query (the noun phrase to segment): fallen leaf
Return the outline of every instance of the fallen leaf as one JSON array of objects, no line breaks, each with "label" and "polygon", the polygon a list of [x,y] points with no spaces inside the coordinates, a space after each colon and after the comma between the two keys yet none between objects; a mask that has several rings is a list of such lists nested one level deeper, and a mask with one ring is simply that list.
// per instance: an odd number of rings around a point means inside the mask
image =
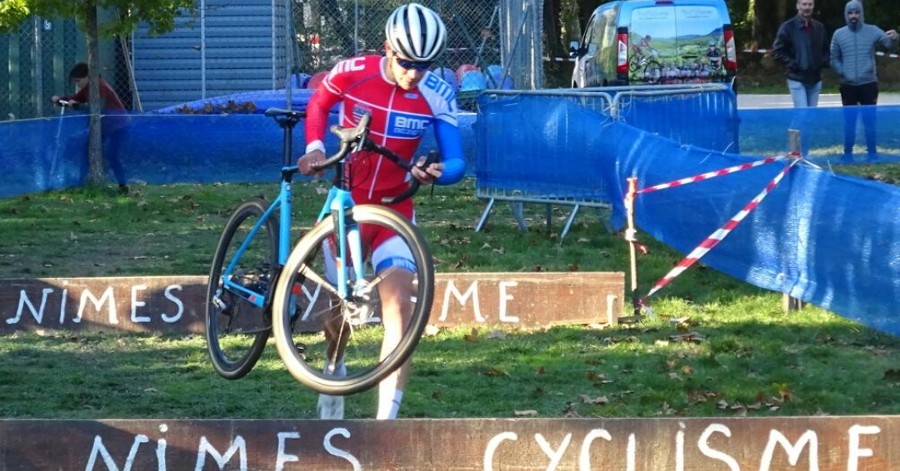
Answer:
[{"label": "fallen leaf", "polygon": [[495,330],[493,330],[486,335],[486,338],[491,339],[497,339],[502,340],[506,338],[506,334],[501,331]]},{"label": "fallen leaf", "polygon": [[595,404],[604,405],[609,403],[609,400],[607,396],[599,396],[593,398],[584,394],[580,394],[579,397],[582,403],[589,404]]},{"label": "fallen leaf", "polygon": [[606,384],[612,383],[613,381],[608,379],[606,375],[601,373],[599,374],[592,371],[589,371],[587,375],[587,379],[595,383]]},{"label": "fallen leaf", "polygon": [[692,390],[688,392],[688,399],[691,404],[704,403],[719,396],[719,394],[711,391],[702,389]]},{"label": "fallen leaf", "polygon": [[441,329],[439,327],[432,324],[430,324],[426,326],[424,333],[425,336],[428,337],[434,336],[439,334]]},{"label": "fallen leaf", "polygon": [[886,356],[891,354],[891,350],[884,348],[877,347],[871,346],[865,346],[867,347],[863,347],[863,349],[869,351],[873,354],[877,356]]},{"label": "fallen leaf", "polygon": [[673,409],[671,407],[668,403],[664,402],[661,407],[661,411],[660,409],[661,414],[667,416],[674,415],[676,411]]},{"label": "fallen leaf", "polygon": [[497,368],[491,367],[484,373],[486,376],[493,377],[508,376],[508,373],[504,371]]},{"label": "fallen leaf", "polygon": [[566,406],[563,412],[563,416],[566,418],[579,418],[582,416],[578,412],[573,403],[569,402]]},{"label": "fallen leaf", "polygon": [[678,342],[693,343],[701,343],[705,340],[699,333],[691,332],[686,334],[669,336],[669,340]]}]

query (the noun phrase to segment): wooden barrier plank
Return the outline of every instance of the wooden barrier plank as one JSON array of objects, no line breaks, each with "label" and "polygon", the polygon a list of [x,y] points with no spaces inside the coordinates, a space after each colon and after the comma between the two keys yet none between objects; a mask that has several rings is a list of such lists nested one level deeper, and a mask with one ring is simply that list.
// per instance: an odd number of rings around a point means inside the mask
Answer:
[{"label": "wooden barrier plank", "polygon": [[598,470],[675,471],[750,470],[888,471],[900,469],[900,416],[847,416],[841,417],[590,419],[482,419],[440,420],[418,419],[387,421],[361,420],[337,421],[281,420],[0,420],[0,470],[284,470],[319,469],[378,470]]},{"label": "wooden barrier plank", "polygon": [[[162,276],[157,277],[14,279],[0,279],[0,334],[21,330],[39,329],[58,330],[107,330],[202,333],[204,329],[204,308],[207,276]],[[511,325],[529,328],[560,324],[614,323],[623,314],[624,274],[620,272],[544,273],[454,273],[437,275],[435,300],[431,322],[439,326],[478,325],[490,326]]]}]

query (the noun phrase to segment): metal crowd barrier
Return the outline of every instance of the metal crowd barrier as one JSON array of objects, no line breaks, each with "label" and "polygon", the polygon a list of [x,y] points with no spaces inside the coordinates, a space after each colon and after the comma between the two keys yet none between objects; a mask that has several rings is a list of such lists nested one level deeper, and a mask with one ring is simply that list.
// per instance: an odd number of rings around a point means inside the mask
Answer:
[{"label": "metal crowd barrier", "polygon": [[476,196],[488,202],[476,226],[476,231],[482,231],[497,201],[507,201],[521,231],[527,230],[523,212],[524,203],[547,204],[547,225],[549,226],[551,205],[572,206],[560,236],[565,238],[582,206],[608,210],[610,202],[600,172],[612,172],[616,156],[600,155],[592,149],[591,141],[601,138],[605,124],[620,121],[662,136],[714,150],[737,152],[737,100],[727,84],[697,84],[523,91],[519,90],[487,90],[479,96],[476,124]]}]

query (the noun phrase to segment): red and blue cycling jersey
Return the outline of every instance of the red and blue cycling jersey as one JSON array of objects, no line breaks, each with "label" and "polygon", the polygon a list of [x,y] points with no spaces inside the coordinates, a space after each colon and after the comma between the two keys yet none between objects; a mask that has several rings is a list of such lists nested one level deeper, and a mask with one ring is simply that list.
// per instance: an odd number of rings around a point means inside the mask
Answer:
[{"label": "red and blue cycling jersey", "polygon": [[[312,96],[308,104],[305,128],[308,152],[317,149],[324,150],[324,138],[328,125],[328,113],[339,101],[339,124],[345,127],[355,126],[363,114],[371,114],[369,137],[378,144],[411,161],[426,130],[433,126],[444,169],[442,175],[435,183],[442,185],[455,183],[464,176],[465,164],[458,125],[455,92],[442,78],[428,71],[413,90],[404,90],[386,76],[384,70],[385,57],[371,55],[347,59],[338,63],[329,73]],[[348,157],[345,169],[350,180],[353,198],[356,203],[380,203],[382,197],[398,195],[408,186],[409,173],[378,154],[367,150]],[[411,200],[407,211],[401,211],[411,216]]]}]

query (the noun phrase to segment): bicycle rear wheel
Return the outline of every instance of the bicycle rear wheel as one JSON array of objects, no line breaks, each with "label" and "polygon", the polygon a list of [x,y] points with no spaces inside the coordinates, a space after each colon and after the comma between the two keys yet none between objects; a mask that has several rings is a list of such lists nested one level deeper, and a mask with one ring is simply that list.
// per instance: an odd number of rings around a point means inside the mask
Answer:
[{"label": "bicycle rear wheel", "polygon": [[[412,354],[427,324],[433,302],[434,272],[431,255],[420,231],[398,212],[380,206],[358,205],[351,210],[350,217],[357,223],[381,227],[394,233],[409,250],[416,268],[415,273],[399,266],[392,266],[375,275],[368,267],[365,280],[350,282],[356,295],[342,301],[333,295],[337,289],[326,277],[323,245],[337,241],[333,219],[325,218],[299,241],[290,255],[279,280],[273,301],[273,330],[278,351],[288,370],[301,383],[318,392],[333,395],[346,395],[369,389],[402,365]],[[379,293],[380,289],[389,286],[400,288],[389,292],[401,293],[406,315],[402,322],[388,322],[394,329],[386,329],[382,319],[382,306],[390,305],[390,299]],[[343,354],[329,350],[322,328],[329,323],[344,343]],[[324,373],[326,362],[333,364],[339,356],[346,369],[346,376],[338,377]],[[386,334],[396,340],[384,342]],[[361,295],[368,290],[369,296]]]},{"label": "bicycle rear wheel", "polygon": [[[209,276],[206,303],[206,336],[208,351],[216,372],[226,379],[240,379],[252,370],[263,351],[271,331],[271,305],[269,293],[273,288],[277,267],[278,241],[278,227],[275,215],[259,222],[269,204],[261,199],[252,199],[244,203],[236,209],[227,223],[219,241],[213,260]],[[250,293],[225,288],[223,273],[235,258],[240,247],[257,224],[261,224],[250,242],[237,260],[229,279],[246,290]],[[262,307],[257,305],[260,295],[263,299]]]}]

